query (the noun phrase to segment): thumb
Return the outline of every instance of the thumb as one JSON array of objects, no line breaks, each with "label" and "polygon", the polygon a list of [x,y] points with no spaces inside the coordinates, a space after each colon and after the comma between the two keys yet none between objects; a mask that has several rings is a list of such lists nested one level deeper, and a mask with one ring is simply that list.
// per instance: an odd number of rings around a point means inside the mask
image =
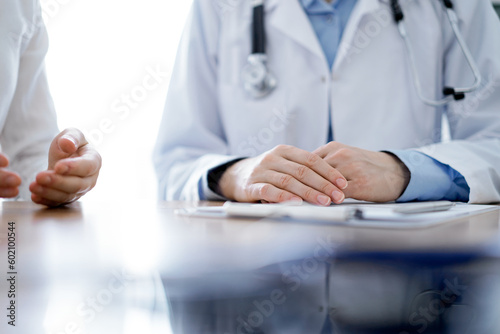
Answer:
[{"label": "thumb", "polygon": [[0,168],[7,167],[9,165],[9,161],[7,157],[4,155],[0,153]]},{"label": "thumb", "polygon": [[83,134],[79,129],[70,128],[61,132],[57,141],[57,145],[60,150],[61,151],[67,154],[72,154],[76,152],[79,148],[88,144]]}]

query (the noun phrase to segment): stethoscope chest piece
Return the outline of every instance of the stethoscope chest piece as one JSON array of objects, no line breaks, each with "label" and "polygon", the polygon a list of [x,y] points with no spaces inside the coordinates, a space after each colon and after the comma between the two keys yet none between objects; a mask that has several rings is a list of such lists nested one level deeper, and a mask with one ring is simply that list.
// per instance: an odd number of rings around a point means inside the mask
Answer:
[{"label": "stethoscope chest piece", "polygon": [[277,86],[277,78],[269,71],[267,63],[266,42],[264,10],[264,0],[252,0],[252,9],[253,13],[252,32],[251,36],[252,42],[252,51],[247,59],[247,63],[243,69],[242,74],[243,87],[244,89],[250,97],[256,99],[265,97],[271,93]]},{"label": "stethoscope chest piece", "polygon": [[267,56],[264,54],[252,54],[248,56],[247,63],[243,69],[242,74],[242,78],[245,90],[253,99],[262,98],[270,94],[274,90],[277,85],[277,81],[273,74],[268,71],[267,64]]}]

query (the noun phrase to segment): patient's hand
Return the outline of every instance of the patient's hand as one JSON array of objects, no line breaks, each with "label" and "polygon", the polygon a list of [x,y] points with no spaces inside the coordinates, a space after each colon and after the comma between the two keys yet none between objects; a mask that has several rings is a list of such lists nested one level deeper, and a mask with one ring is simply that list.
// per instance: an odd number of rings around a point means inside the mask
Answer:
[{"label": "patient's hand", "polygon": [[67,204],[77,200],[93,188],[96,184],[101,164],[101,158],[98,152],[94,148],[90,146],[82,133],[76,129],[68,129],[63,131],[53,139],[49,152],[49,163],[48,170],[39,173],[36,178],[36,181],[29,186],[32,193],[32,200],[37,203],[49,206],[55,206]]},{"label": "patient's hand", "polygon": [[20,176],[16,173],[4,169],[8,166],[9,162],[8,158],[4,155],[0,153],[0,197],[5,198],[11,198],[16,197],[19,193],[19,187],[21,184],[21,180]]}]

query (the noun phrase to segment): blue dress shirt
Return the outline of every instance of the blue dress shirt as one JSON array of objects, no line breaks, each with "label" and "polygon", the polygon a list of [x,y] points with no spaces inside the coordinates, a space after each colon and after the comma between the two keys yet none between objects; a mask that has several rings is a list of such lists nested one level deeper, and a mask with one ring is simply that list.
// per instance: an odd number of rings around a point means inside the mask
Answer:
[{"label": "blue dress shirt", "polygon": [[[408,150],[400,151],[389,151],[398,157],[410,169],[411,177],[407,188],[397,202],[436,200],[468,201],[470,190],[464,177],[454,169],[420,152]],[[357,0],[333,0],[331,4],[323,0],[299,0],[307,15],[322,47],[330,68],[333,66],[344,30]],[[333,140],[332,128],[329,132],[329,141]]]}]

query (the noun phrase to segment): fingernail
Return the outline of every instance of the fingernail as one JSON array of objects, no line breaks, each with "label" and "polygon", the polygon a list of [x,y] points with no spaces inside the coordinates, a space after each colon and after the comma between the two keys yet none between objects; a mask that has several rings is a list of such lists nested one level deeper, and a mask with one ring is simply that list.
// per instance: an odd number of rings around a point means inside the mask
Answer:
[{"label": "fingernail", "polygon": [[63,135],[65,136],[60,137],[66,139],[70,141],[76,146],[76,142],[74,138],[68,135]]},{"label": "fingernail", "polygon": [[343,189],[347,188],[348,184],[346,180],[342,178],[338,178],[336,182],[337,186],[341,189]]},{"label": "fingernail", "polygon": [[331,204],[331,199],[328,197],[323,195],[319,195],[317,198],[318,202],[322,205],[326,206]]},{"label": "fingernail", "polygon": [[298,205],[303,203],[303,199],[299,197],[292,197],[288,202],[288,203],[293,205],[297,204]]},{"label": "fingernail", "polygon": [[17,185],[18,181],[18,179],[16,177],[11,175],[6,178],[6,185],[9,186],[13,186]]},{"label": "fingernail", "polygon": [[345,196],[342,192],[336,191],[335,190],[332,194],[332,199],[333,197],[334,201],[338,203],[338,202],[342,202],[344,200]]}]

